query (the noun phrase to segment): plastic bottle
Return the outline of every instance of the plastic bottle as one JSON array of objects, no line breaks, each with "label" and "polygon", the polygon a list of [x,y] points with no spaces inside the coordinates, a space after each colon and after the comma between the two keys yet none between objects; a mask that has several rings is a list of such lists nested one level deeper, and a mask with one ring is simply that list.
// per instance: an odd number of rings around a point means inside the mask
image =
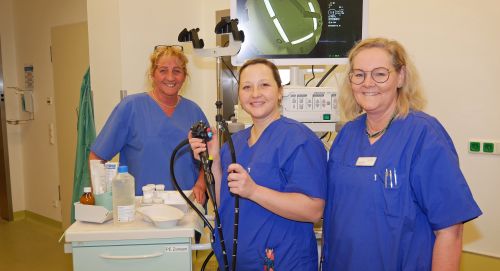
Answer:
[{"label": "plastic bottle", "polygon": [[81,204],[90,205],[95,205],[95,199],[91,191],[91,187],[84,187],[84,192],[80,198],[80,202]]},{"label": "plastic bottle", "polygon": [[112,182],[112,191],[113,213],[113,220],[115,224],[127,223],[133,221],[135,218],[135,181],[133,176],[128,173],[128,166],[119,166],[118,173],[115,177]]}]

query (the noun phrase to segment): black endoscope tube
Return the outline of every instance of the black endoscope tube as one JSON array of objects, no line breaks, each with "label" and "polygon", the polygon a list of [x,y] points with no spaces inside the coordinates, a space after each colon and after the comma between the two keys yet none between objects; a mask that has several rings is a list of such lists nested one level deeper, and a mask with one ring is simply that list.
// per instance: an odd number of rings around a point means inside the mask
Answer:
[{"label": "black endoscope tube", "polygon": [[184,193],[178,184],[176,178],[175,179],[174,166],[175,157],[180,148],[181,148],[189,143],[189,139],[185,139],[179,144],[175,147],[171,156],[170,163],[170,170],[172,182],[173,185],[176,189],[195,212],[200,216],[212,233],[213,233],[214,230],[212,226],[205,216],[192,202]]},{"label": "black endoscope tube", "polygon": [[[219,212],[215,198],[215,188],[214,177],[211,168],[211,164],[205,157],[202,161],[205,177],[205,182],[207,183],[208,191],[210,195],[210,199],[214,207],[215,219],[217,226],[218,233],[219,233],[222,252],[222,258],[224,262],[224,270],[229,270],[229,265],[227,260],[227,256],[226,247],[224,243],[224,236],[222,232],[222,227],[220,221]],[[189,144],[189,139],[185,139],[180,143],[175,148],[170,159],[170,174],[172,178],[172,182],[174,186],[184,199],[196,212],[203,220],[206,224],[210,230],[212,234],[211,242],[214,243],[214,229],[203,213],[201,213],[198,209],[184,193],[177,182],[177,180],[175,177],[174,166],[175,156],[179,150],[181,148],[185,145]],[[211,258],[210,254],[207,258]]]},{"label": "black endoscope tube", "polygon": [[[217,229],[219,234],[222,253],[223,258],[224,270],[229,271],[229,267],[228,263],[227,252],[223,235],[222,227],[220,218],[218,208],[216,201],[215,183],[213,174],[211,170],[212,160],[208,160],[210,159],[204,155],[200,154],[200,160],[202,164],[204,171],[204,175],[211,201],[213,205]],[[207,140],[203,138],[203,142],[207,145]]]},{"label": "black endoscope tube", "polygon": [[[239,221],[239,202],[240,196],[235,194],[234,197],[235,202],[234,209],[234,227],[233,237],[232,258],[232,270],[234,271],[236,270],[237,248],[238,233]],[[221,129],[226,137],[228,142],[231,155],[232,163],[236,163],[236,158],[234,146],[231,136],[228,129],[227,123],[222,119],[220,122]]]},{"label": "black endoscope tube", "polygon": [[201,270],[205,270],[206,266],[208,263],[210,259],[214,254],[214,253],[213,249],[206,258],[202,265]]}]

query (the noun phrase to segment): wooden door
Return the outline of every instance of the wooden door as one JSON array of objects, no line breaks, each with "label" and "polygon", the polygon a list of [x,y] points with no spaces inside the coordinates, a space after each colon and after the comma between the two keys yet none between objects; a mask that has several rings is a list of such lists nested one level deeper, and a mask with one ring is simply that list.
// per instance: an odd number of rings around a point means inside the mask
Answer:
[{"label": "wooden door", "polygon": [[56,142],[58,150],[58,158],[60,190],[61,211],[63,228],[66,229],[70,224],[72,200],[75,157],[76,153],[77,131],[77,113],[79,104],[80,90],[83,78],[89,65],[88,30],[86,22],[79,23],[54,27],[51,32],[51,46],[54,84],[54,97],[53,101],[55,106],[56,120]]}]

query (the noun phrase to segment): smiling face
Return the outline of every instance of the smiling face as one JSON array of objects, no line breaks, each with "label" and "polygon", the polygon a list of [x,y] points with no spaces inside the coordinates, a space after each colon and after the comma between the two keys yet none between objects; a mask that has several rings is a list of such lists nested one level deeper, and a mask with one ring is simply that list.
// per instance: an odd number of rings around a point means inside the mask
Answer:
[{"label": "smiling face", "polygon": [[282,96],[282,88],[275,79],[271,68],[264,64],[260,63],[247,66],[240,74],[239,91],[239,101],[245,111],[251,115],[253,122],[270,122],[279,117],[280,113],[279,103]]},{"label": "smiling face", "polygon": [[[404,68],[400,72],[396,71],[392,63],[392,58],[388,52],[380,48],[369,48],[361,50],[353,59],[352,64],[352,70],[359,70],[364,71],[365,77],[364,81],[358,85],[351,82],[351,86],[355,100],[363,109],[369,115],[382,115],[390,111],[392,115],[396,107],[398,93],[397,90],[404,82]],[[389,72],[389,78],[384,83],[377,83],[373,78],[370,71],[381,67],[386,68]]]},{"label": "smiling face", "polygon": [[156,63],[156,67],[153,73],[152,78],[154,89],[160,95],[168,97],[177,96],[186,78],[186,74],[183,68],[182,63],[177,57],[173,56],[162,56]]}]

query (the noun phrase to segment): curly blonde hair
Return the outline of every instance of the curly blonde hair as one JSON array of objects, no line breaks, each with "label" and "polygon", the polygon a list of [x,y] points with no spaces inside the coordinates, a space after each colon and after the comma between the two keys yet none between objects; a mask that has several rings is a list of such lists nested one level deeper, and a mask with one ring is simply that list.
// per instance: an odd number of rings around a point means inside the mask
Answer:
[{"label": "curly blonde hair", "polygon": [[152,79],[155,72],[157,68],[157,63],[160,58],[164,56],[170,56],[175,57],[181,62],[181,66],[187,78],[189,75],[187,69],[188,59],[180,48],[179,50],[179,46],[158,46],[151,54],[149,58],[150,59],[150,63],[147,74],[147,75],[151,90],[155,88],[154,83]]},{"label": "curly blonde hair", "polygon": [[[420,111],[425,107],[426,101],[417,71],[403,46],[397,41],[384,38],[370,38],[362,40],[358,43],[350,50],[348,58],[349,62],[347,71],[351,71],[353,60],[362,50],[372,48],[379,48],[385,50],[392,58],[392,63],[396,71],[405,73],[403,85],[398,88],[398,94],[396,111],[399,118],[405,118],[411,110]],[[348,121],[353,119],[363,113],[363,110],[356,101],[352,89],[351,84],[349,80],[349,76],[346,76],[339,97],[340,113],[342,121]]]}]

